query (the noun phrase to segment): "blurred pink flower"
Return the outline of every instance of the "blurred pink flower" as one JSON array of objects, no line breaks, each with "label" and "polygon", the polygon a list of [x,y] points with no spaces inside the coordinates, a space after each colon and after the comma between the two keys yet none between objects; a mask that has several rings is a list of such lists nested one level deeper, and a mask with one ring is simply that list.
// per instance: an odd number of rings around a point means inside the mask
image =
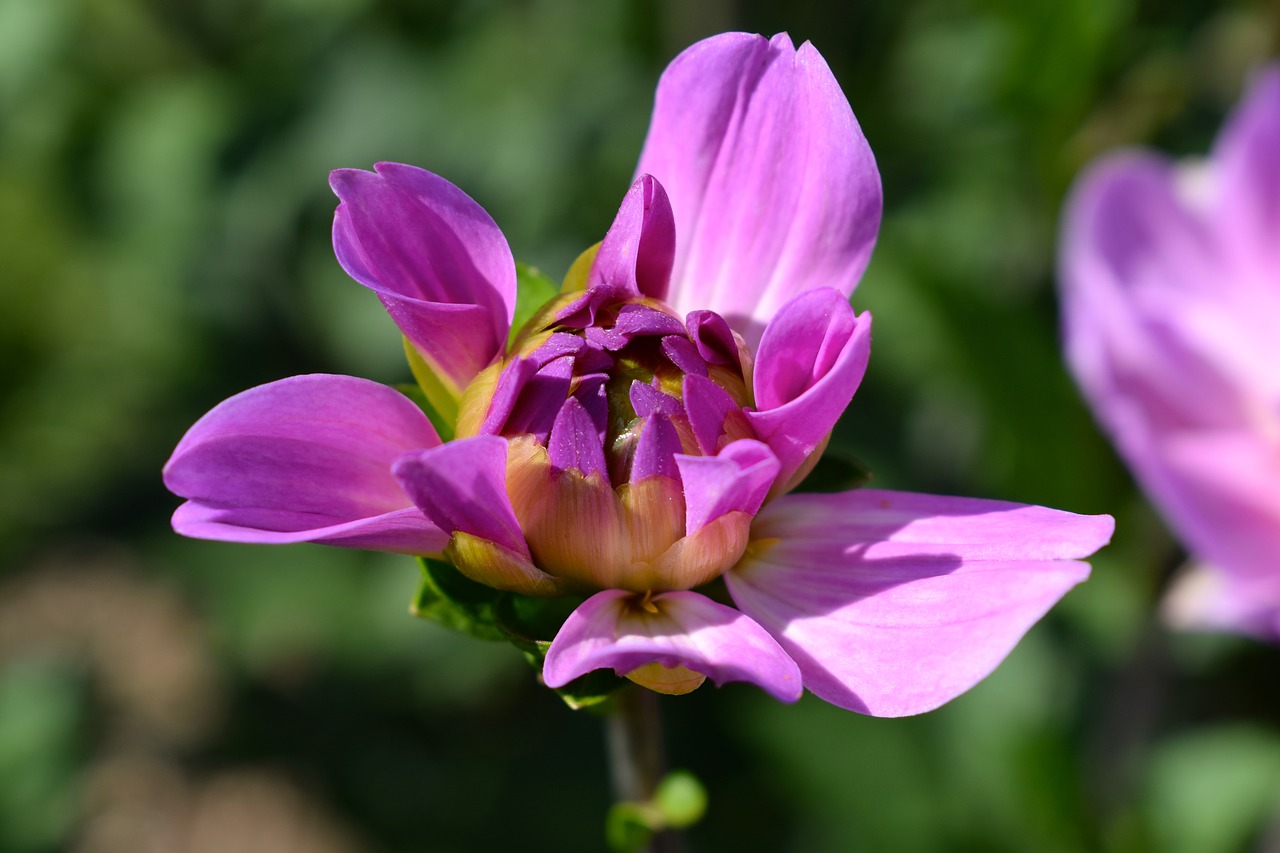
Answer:
[{"label": "blurred pink flower", "polygon": [[1166,613],[1176,625],[1225,629],[1280,640],[1280,65],[1262,72],[1222,130],[1207,161],[1178,164],[1147,150],[1114,153],[1092,166],[1078,181],[1067,207],[1060,255],[1067,359],[1094,412],[1144,489],[1196,560],[1181,575],[1166,602]]},{"label": "blurred pink flower", "polygon": [[813,467],[862,379],[870,352],[870,316],[856,315],[847,300],[870,258],[880,219],[881,189],[873,155],[829,69],[811,44],[795,49],[788,38],[727,33],[689,47],[664,73],[636,179],[603,241],[571,269],[565,287],[508,343],[516,298],[517,270],[503,235],[485,211],[451,183],[422,169],[396,164],[333,172],[335,253],[348,274],[378,295],[401,330],[424,392],[447,410],[454,435],[445,442],[409,399],[370,381],[336,376],[299,376],[247,391],[221,404],[190,429],[165,469],[168,488],[187,498],[173,525],[187,535],[250,542],[313,541],[442,557],[471,579],[511,594],[584,597],[545,652],[544,679],[555,688],[602,667],[660,692],[685,693],[709,679],[751,681],[782,700],[796,700],[804,688],[841,707],[886,717],[931,710],[984,678],[1049,607],[1089,573],[1085,558],[1110,538],[1112,520],[1008,503],[869,490],[823,495],[787,494]]}]

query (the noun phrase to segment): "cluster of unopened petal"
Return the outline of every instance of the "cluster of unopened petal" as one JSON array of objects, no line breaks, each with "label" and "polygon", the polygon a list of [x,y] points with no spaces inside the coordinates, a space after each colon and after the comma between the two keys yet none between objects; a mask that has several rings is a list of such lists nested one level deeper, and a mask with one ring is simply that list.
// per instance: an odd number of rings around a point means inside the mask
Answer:
[{"label": "cluster of unopened petal", "polygon": [[[508,439],[507,490],[528,554],[465,534],[449,544],[448,555],[463,573],[490,586],[533,595],[555,594],[566,589],[625,589],[639,592],[694,588],[715,578],[740,559],[748,540],[750,523],[779,467],[774,457],[755,437],[741,412],[752,402],[749,388],[750,354],[722,317],[710,311],[693,312],[683,323],[667,305],[648,297],[619,297],[609,287],[553,299],[524,329],[511,354],[480,373],[462,395],[456,436],[496,435]],[[752,485],[716,506],[688,506],[681,469],[695,469],[697,457],[714,457],[725,452],[718,464],[748,469]]]}]

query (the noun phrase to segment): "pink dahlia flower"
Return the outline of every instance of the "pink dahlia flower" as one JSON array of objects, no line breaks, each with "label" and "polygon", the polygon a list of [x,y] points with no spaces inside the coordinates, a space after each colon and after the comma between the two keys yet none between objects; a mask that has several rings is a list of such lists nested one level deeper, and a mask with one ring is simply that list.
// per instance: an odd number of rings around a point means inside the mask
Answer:
[{"label": "pink dahlia flower", "polygon": [[1226,629],[1280,640],[1280,325],[1280,66],[1262,73],[1220,134],[1210,158],[1204,163],[1176,164],[1150,151],[1126,151],[1104,158],[1079,178],[1067,208],[1060,256],[1067,356],[1081,389],[1142,487],[1196,559],[1172,590],[1165,612],[1178,625]]},{"label": "pink dahlia flower", "polygon": [[166,484],[189,501],[175,514],[174,527],[186,535],[247,542],[314,541],[444,559],[469,579],[523,601],[555,597],[579,603],[544,648],[543,677],[554,688],[602,668],[664,693],[687,693],[705,680],[753,682],[781,700],[796,700],[805,688],[838,706],[883,717],[919,713],[945,703],[987,675],[1049,607],[1089,572],[1082,559],[1109,540],[1112,520],[1008,503],[867,490],[821,495],[789,494],[814,465],[868,366],[871,318],[853,313],[848,300],[871,255],[880,217],[881,189],[873,156],[830,70],[812,45],[728,33],[689,47],[663,74],[637,178],[605,238],[572,267],[561,292],[512,335],[518,272],[502,233],[483,209],[445,179],[405,164],[333,172],[335,253],[348,274],[377,293],[406,339],[410,360],[447,442],[410,398],[369,381],[336,376],[298,376],[248,391],[217,406],[190,430],[166,467]]}]

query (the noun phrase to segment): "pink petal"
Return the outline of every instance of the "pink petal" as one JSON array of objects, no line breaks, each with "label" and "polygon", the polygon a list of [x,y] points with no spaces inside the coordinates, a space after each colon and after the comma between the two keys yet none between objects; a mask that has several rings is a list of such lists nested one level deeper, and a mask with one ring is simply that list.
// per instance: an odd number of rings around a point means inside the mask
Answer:
[{"label": "pink petal", "polygon": [[460,390],[503,349],[514,311],[516,282],[514,262],[504,236],[486,212],[471,198],[443,178],[412,166],[379,162],[375,173],[344,168],[331,173],[330,184],[341,201],[336,211],[333,230],[335,252],[341,265],[354,279],[375,291],[401,330],[427,360]]},{"label": "pink petal", "polygon": [[855,315],[846,298],[833,289],[821,288],[799,295],[784,306],[766,329],[758,350],[753,381],[757,410],[745,413],[757,436],[769,445],[781,463],[780,482],[786,483],[829,434],[852,399],[866,371],[870,352],[871,314]]},{"label": "pink petal", "polygon": [[1129,153],[1101,162],[1083,176],[1074,189],[1066,210],[1061,255],[1061,273],[1065,344],[1070,365],[1099,418],[1114,432],[1135,431],[1134,436],[1120,438],[1122,445],[1144,446],[1148,432],[1199,425],[1225,425],[1240,419],[1241,403],[1231,381],[1231,360],[1220,355],[1234,348],[1242,330],[1222,321],[1222,272],[1212,235],[1203,222],[1183,206],[1175,192],[1176,177],[1168,163],[1147,155]]},{"label": "pink petal", "polygon": [[768,40],[739,32],[711,37],[688,48],[669,65],[659,82],[652,121],[637,173],[656,176],[670,196],[678,238],[669,301],[682,316],[701,308],[720,312],[753,348],[765,324],[793,295],[815,287],[833,286],[848,297],[865,269],[875,241],[881,210],[881,187],[874,159],[845,97],[820,54],[807,42],[796,51],[785,33]]},{"label": "pink petal", "polygon": [[1213,213],[1245,276],[1253,279],[1250,284],[1274,289],[1280,264],[1280,64],[1273,64],[1259,74],[1219,135],[1213,154],[1219,185]]},{"label": "pink petal", "polygon": [[1229,582],[1242,588],[1265,584],[1275,591],[1273,597],[1280,601],[1280,450],[1258,436],[1236,430],[1218,431],[1182,432],[1166,437],[1153,451],[1161,463],[1159,475],[1161,505],[1192,552],[1231,578]]},{"label": "pink petal", "polygon": [[1161,604],[1161,613],[1166,623],[1177,629],[1192,630],[1227,631],[1246,634],[1265,641],[1280,642],[1280,585],[1275,578],[1259,578],[1248,581],[1205,564],[1190,564],[1179,571]]},{"label": "pink petal", "polygon": [[[1274,488],[1280,469],[1275,436],[1280,433],[1280,374],[1271,366],[1280,362],[1280,338],[1273,327],[1280,305],[1274,269],[1261,275],[1242,262],[1238,214],[1263,215],[1239,171],[1250,158],[1261,158],[1257,180],[1261,188],[1270,180],[1264,167],[1267,154],[1253,147],[1266,132],[1267,117],[1251,101],[1225,135],[1207,175],[1219,206],[1179,191],[1179,173],[1152,155],[1124,154],[1102,162],[1080,179],[1067,209],[1061,264],[1066,348],[1070,365],[1095,414],[1145,490],[1189,549],[1223,576],[1223,586],[1235,601],[1269,574],[1273,579],[1280,550],[1280,493]],[[1238,629],[1256,634],[1250,609],[1213,606],[1219,626],[1225,623],[1224,613],[1242,613]],[[1238,196],[1240,208],[1231,210],[1226,198]]]},{"label": "pink petal", "polygon": [[292,377],[251,389],[222,402],[191,427],[163,469],[166,487],[189,500],[174,514],[173,527],[182,535],[228,541],[278,543],[312,541],[344,546],[418,554],[439,553],[449,538],[419,512],[391,474],[392,462],[406,451],[437,446],[440,440],[419,408],[393,389],[362,379],[329,374]]},{"label": "pink petal", "polygon": [[463,532],[500,545],[525,557],[530,555],[506,490],[507,441],[497,436],[477,436],[449,442],[434,449],[402,456],[393,466],[393,471],[407,493],[427,517],[446,533]]},{"label": "pink petal", "polygon": [[717,685],[732,681],[752,682],[782,701],[795,701],[802,693],[799,670],[774,639],[746,615],[693,592],[666,592],[649,599],[658,612],[650,613],[640,605],[640,596],[621,590],[608,590],[595,594],[575,610],[561,628],[547,652],[542,677],[550,687],[560,687],[595,669],[611,668],[620,676],[646,664],[657,663],[667,667],[682,666],[711,678]]},{"label": "pink petal", "polygon": [[931,710],[969,689],[993,670],[1028,629],[1070,588],[1088,576],[1088,565],[1077,561],[1108,542],[1114,524],[1107,516],[1083,516],[1020,504],[869,490],[829,495],[788,495],[773,502],[758,515],[747,557],[725,577],[734,602],[776,638],[801,667],[807,690],[840,707],[877,716],[903,716]]},{"label": "pink petal", "polygon": [[729,444],[715,456],[693,456],[678,454],[674,457],[684,486],[686,506],[686,535],[692,535],[726,513],[738,511],[753,515],[758,511],[777,475],[778,462],[767,446],[754,440],[744,439]]},{"label": "pink petal", "polygon": [[650,175],[641,175],[625,196],[615,220],[604,238],[589,275],[587,287],[605,286],[621,294],[644,295],[659,299],[666,297],[675,250],[675,224],[667,195],[660,183]]}]

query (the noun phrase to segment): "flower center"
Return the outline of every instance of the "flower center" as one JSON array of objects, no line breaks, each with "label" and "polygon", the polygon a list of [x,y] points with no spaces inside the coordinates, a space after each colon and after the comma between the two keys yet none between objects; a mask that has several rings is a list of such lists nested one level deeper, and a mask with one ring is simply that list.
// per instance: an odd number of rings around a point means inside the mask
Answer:
[{"label": "flower center", "polygon": [[711,312],[695,312],[683,323],[666,304],[646,297],[618,296],[603,288],[553,299],[523,330],[510,354],[478,375],[461,400],[458,435],[498,435],[508,439],[507,489],[536,566],[549,574],[589,588],[624,588],[638,591],[689,588],[715,578],[741,556],[749,520],[733,512],[688,536],[681,459],[714,455],[728,440],[753,436],[741,410],[749,403],[750,356],[723,318]]}]

